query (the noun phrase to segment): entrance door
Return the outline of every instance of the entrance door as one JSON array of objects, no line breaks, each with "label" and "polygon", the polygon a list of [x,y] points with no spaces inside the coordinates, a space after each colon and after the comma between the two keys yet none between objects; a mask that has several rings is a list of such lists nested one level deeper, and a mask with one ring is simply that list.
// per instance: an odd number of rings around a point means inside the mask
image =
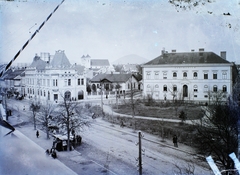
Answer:
[{"label": "entrance door", "polygon": [[188,97],[188,86],[187,85],[183,85],[183,97]]}]

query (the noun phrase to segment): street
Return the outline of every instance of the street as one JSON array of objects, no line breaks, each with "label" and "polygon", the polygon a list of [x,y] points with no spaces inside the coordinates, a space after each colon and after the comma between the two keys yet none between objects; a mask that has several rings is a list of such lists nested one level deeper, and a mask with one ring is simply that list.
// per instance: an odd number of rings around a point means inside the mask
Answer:
[{"label": "street", "polygon": [[[113,125],[105,121],[100,118],[93,119],[91,127],[85,129],[82,133],[83,141],[80,147],[76,149],[81,155],[79,159],[78,158],[69,156],[61,157],[61,154],[71,154],[69,153],[59,153],[59,160],[62,162],[78,174],[89,174],[90,169],[94,167],[96,170],[92,171],[98,174],[130,174],[132,175],[139,174],[137,165],[138,153],[138,132],[128,128],[122,128],[118,125]],[[191,155],[180,150],[182,149],[192,151],[184,145],[180,145],[178,150],[160,143],[160,138],[143,132],[144,137],[142,139],[142,168],[143,166],[142,174],[159,174],[164,175],[177,174],[180,167],[183,171],[187,167],[188,170],[191,165],[195,175],[211,174],[208,168],[207,163],[202,161],[200,162]],[[31,113],[28,109],[29,102],[27,100],[17,101],[10,98],[10,104],[15,110],[19,111],[20,119],[25,121],[31,119]],[[27,135],[29,131],[25,130],[23,125],[19,130],[23,132]],[[49,140],[49,145],[51,145],[53,141]],[[171,144],[171,141],[167,140],[165,141]],[[26,109],[23,111],[24,105]]]}]

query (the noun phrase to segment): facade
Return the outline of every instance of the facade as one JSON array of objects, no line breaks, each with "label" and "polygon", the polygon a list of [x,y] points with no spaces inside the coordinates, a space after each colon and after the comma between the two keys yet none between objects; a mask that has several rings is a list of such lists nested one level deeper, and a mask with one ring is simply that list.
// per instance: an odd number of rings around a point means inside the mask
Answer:
[{"label": "facade", "polygon": [[52,61],[50,58],[45,61],[38,55],[35,56],[31,65],[26,69],[25,74],[24,80],[25,88],[25,95],[38,101],[42,101],[43,102],[47,100],[58,102],[59,101],[63,101],[63,97],[70,100],[75,100],[73,101],[84,99],[86,94],[86,79],[82,71],[82,67],[77,65],[71,65],[65,54],[61,49],[54,54]]},{"label": "facade", "polygon": [[138,90],[139,88],[139,82],[137,77],[133,74],[115,74],[111,73],[113,74],[100,74],[91,79],[91,94],[94,95],[94,94],[96,95],[100,93],[101,89],[101,84],[104,84],[104,89],[105,93],[110,93],[108,94],[116,95],[117,93],[125,95],[127,92],[131,90],[131,88],[134,89]]},{"label": "facade", "polygon": [[232,71],[232,66],[234,65],[226,60],[226,52],[221,52],[221,57],[212,52],[206,52],[202,49],[200,49],[199,52],[190,52],[178,53],[175,51],[168,53],[162,50],[162,55],[148,62],[142,66],[143,70],[143,96],[151,95],[154,99],[165,100],[179,99],[183,100],[204,101],[214,100],[217,93],[222,92],[225,99],[232,91],[233,82]]},{"label": "facade", "polygon": [[24,88],[22,84],[22,77],[24,77],[24,75],[25,67],[13,67],[9,69],[5,72],[5,73],[1,78],[0,82],[1,88],[6,88],[7,92],[11,94],[17,93],[22,94],[23,94],[24,91],[23,90]]}]

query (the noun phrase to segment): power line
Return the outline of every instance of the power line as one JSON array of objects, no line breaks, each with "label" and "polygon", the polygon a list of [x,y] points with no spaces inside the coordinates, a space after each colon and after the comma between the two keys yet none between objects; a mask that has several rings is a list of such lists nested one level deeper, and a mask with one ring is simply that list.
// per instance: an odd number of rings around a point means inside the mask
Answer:
[{"label": "power line", "polygon": [[1,72],[0,75],[1,78],[3,75],[9,68],[16,59],[25,48],[29,43],[41,29],[44,25],[51,17],[56,11],[59,7],[65,0],[62,0],[60,4],[58,4],[56,8],[53,11],[46,19],[39,27],[32,35],[28,40],[17,53],[14,57],[4,68]]}]

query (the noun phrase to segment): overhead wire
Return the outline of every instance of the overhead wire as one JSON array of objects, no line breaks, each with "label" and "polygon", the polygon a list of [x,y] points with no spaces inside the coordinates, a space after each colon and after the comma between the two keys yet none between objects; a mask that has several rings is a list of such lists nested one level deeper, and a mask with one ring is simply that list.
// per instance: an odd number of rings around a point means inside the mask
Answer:
[{"label": "overhead wire", "polygon": [[1,77],[3,76],[5,72],[9,69],[13,62],[17,59],[20,54],[25,48],[29,43],[41,29],[45,24],[51,17],[56,11],[65,0],[62,0],[60,4],[58,4],[54,10],[50,14],[46,19],[39,27],[31,36],[27,41],[17,53],[11,61],[5,66],[4,67],[1,71],[0,76]]}]

